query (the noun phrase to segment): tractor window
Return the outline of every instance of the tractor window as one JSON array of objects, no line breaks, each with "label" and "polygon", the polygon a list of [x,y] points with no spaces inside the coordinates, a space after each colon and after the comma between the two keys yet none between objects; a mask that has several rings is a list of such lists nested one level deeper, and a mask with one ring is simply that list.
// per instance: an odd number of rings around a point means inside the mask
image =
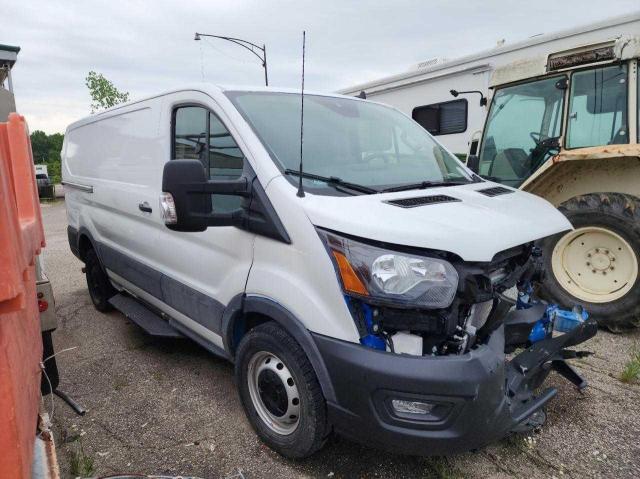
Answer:
[{"label": "tractor window", "polygon": [[627,90],[628,78],[626,65],[616,65],[607,67],[598,68],[577,72],[572,75],[568,123],[567,148],[575,148],[615,144],[624,144],[629,143],[627,105]]},{"label": "tractor window", "polygon": [[495,92],[486,124],[483,141],[480,150],[480,160],[479,171],[481,175],[506,184],[517,187],[553,153],[557,150],[557,138],[561,135],[562,115],[566,85],[565,77],[555,77],[499,89]]}]

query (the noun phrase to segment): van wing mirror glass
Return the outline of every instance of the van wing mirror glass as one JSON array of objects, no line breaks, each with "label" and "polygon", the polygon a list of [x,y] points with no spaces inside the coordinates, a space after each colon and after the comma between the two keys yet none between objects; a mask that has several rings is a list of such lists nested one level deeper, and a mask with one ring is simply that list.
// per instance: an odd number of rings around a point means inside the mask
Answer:
[{"label": "van wing mirror glass", "polygon": [[171,194],[174,212],[170,216],[173,221],[168,221],[165,214],[165,222],[167,227],[175,231],[194,232],[204,231],[211,226],[235,226],[241,223],[244,211],[240,209],[223,213],[215,213],[212,206],[212,195],[249,196],[249,191],[247,179],[243,177],[232,180],[211,181],[207,179],[204,167],[199,160],[175,160],[165,163],[162,182],[162,192]]},{"label": "van wing mirror glass", "polygon": [[479,156],[477,155],[468,155],[466,165],[470,170],[477,174],[479,170]]}]

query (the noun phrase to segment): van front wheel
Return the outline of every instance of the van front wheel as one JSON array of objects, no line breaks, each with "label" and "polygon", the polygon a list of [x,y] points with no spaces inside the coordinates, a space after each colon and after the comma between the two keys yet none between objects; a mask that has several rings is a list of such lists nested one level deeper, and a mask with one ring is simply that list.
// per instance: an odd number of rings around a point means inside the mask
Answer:
[{"label": "van front wheel", "polygon": [[308,457],[322,447],[327,435],[326,404],[314,370],[300,345],[285,331],[275,323],[268,322],[251,330],[245,335],[240,343],[236,354],[235,375],[241,401],[248,419],[262,441],[275,451],[288,458],[301,458]]}]

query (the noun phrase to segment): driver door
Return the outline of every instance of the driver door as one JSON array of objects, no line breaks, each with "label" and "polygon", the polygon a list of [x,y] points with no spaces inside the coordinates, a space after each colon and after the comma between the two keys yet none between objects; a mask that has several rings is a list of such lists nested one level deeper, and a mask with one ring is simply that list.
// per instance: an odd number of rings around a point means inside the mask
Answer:
[{"label": "driver door", "polygon": [[[253,241],[255,235],[232,226],[211,228],[203,232],[189,233],[172,231],[158,218],[159,247],[155,260],[163,267],[162,285],[166,312],[187,327],[222,348],[221,321],[223,310],[235,296],[243,293],[253,256]],[[164,109],[171,138],[170,161],[180,161],[186,159],[197,159],[201,161],[210,179],[232,179],[241,176],[246,159],[224,113],[208,96],[195,92],[184,92],[167,98]],[[230,211],[238,208],[241,198],[237,197],[212,195],[213,209],[218,212]]]}]

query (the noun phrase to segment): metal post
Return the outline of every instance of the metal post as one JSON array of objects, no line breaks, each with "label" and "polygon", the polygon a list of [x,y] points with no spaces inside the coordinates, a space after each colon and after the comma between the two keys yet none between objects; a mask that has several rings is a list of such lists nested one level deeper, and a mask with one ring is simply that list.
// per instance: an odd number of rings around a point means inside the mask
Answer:
[{"label": "metal post", "polygon": [[[209,34],[200,33],[196,32],[194,38],[195,42],[201,40],[201,37],[208,37],[220,39],[232,42],[250,51],[250,52],[261,60],[264,69],[265,81],[265,85],[268,86],[268,72],[266,50],[266,46],[264,43],[262,48],[255,44],[243,39]],[[262,56],[256,51],[257,50],[262,52]]]},{"label": "metal post", "polygon": [[268,86],[268,80],[267,61],[266,46],[267,45],[263,44],[263,65],[265,72],[265,86]]},{"label": "metal post", "polygon": [[11,66],[7,64],[7,72],[8,88],[9,92],[13,93],[13,84],[11,70]]}]

